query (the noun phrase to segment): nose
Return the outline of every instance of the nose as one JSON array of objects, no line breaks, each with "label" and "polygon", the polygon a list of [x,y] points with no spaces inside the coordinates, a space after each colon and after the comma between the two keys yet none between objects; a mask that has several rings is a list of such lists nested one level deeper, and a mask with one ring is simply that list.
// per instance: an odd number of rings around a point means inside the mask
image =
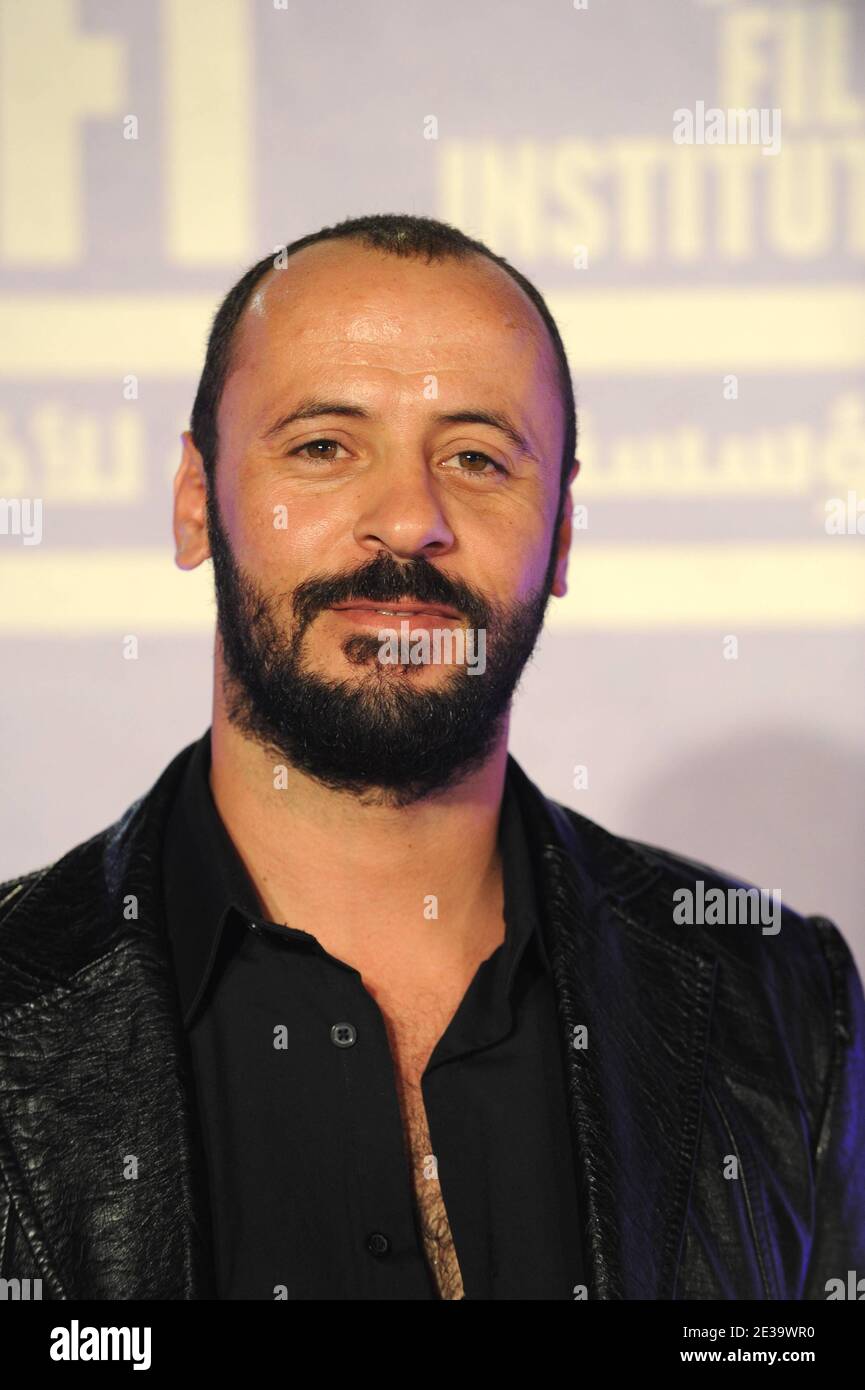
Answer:
[{"label": "nose", "polygon": [[363,497],[354,528],[355,539],[361,547],[374,551],[385,547],[396,557],[409,559],[421,556],[428,558],[445,554],[453,547],[455,538],[444,512],[433,482],[425,468],[419,466],[416,472],[402,471],[398,477],[393,474],[373,481]]}]

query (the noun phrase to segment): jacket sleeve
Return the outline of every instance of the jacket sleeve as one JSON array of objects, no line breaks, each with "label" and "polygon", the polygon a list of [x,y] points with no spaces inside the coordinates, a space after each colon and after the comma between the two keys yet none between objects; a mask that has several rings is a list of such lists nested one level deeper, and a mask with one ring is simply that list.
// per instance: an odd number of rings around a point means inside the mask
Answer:
[{"label": "jacket sleeve", "polygon": [[[849,1271],[855,1271],[855,1280],[865,1280],[865,996],[852,954],[835,924],[821,917],[809,919],[816,927],[819,943],[831,980],[832,1014],[832,1045],[815,1152],[815,1203],[812,1247],[802,1298],[809,1300],[826,1300],[826,1282],[838,1278],[847,1286]],[[865,1281],[858,1296],[865,1296]]]}]

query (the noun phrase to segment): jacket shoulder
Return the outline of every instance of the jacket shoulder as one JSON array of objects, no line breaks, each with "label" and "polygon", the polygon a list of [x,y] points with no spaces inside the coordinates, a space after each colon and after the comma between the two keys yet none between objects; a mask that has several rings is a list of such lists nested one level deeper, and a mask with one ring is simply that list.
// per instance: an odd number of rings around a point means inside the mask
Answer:
[{"label": "jacket shoulder", "polygon": [[0,1013],[5,1014],[63,983],[104,953],[116,931],[110,907],[110,894],[105,875],[110,844],[119,821],[77,844],[50,863],[0,883]]},{"label": "jacket shoulder", "polygon": [[58,986],[64,986],[124,941],[150,953],[161,950],[159,859],[164,827],[177,787],[197,744],[193,743],[178,751],[150,788],[136,798],[115,821],[79,843],[51,863],[0,883],[0,1015]]},{"label": "jacket shoulder", "polygon": [[[836,925],[824,914],[801,912],[784,899],[782,890],[759,885],[750,880],[718,867],[646,842],[628,839],[626,843],[647,862],[657,867],[665,890],[675,893],[685,889],[693,893],[701,886],[704,897],[712,890],[720,890],[720,901],[740,903],[743,909],[748,894],[756,925],[749,935],[746,929],[747,922],[739,924],[740,930],[730,939],[724,939],[729,949],[738,941],[744,949],[777,937],[784,940],[786,960],[804,963],[802,957],[810,959],[817,955],[823,963],[826,937],[841,936]],[[703,925],[704,940],[707,932],[716,941],[720,926]],[[764,919],[758,919],[759,894],[763,894]],[[772,920],[768,920],[770,907],[773,914]]]},{"label": "jacket shoulder", "polygon": [[32,887],[55,867],[54,862],[44,866],[13,877],[5,881],[0,882],[0,924],[24,899]]},{"label": "jacket shoulder", "polygon": [[87,862],[100,859],[109,839],[122,821],[118,821],[97,832],[89,838],[74,845],[53,861],[0,882],[0,932],[3,924],[30,897],[31,893],[50,878],[52,885],[65,882],[71,883],[79,879]]},{"label": "jacket shoulder", "polygon": [[644,841],[617,836],[558,802],[555,815],[566,819],[572,836],[568,852],[580,860],[587,845],[591,852],[591,871],[601,894],[621,920],[664,947],[693,947],[716,962],[714,1048],[738,1078],[780,1085],[802,1096],[814,1129],[818,1128],[833,1069],[843,1055],[860,1056],[865,1043],[865,997],[853,953],[838,926],[826,915],[800,912],[779,898],[773,921],[730,916],[716,922],[707,912],[690,922],[673,916],[683,888],[694,903],[707,903],[712,889],[721,890],[716,900],[745,909],[748,891],[755,910],[760,887],[719,867]]},{"label": "jacket shoulder", "polygon": [[590,872],[601,892],[630,922],[671,946],[691,946],[719,963],[719,995],[735,1002],[750,999],[761,1008],[770,997],[779,1012],[819,1019],[818,1032],[831,1031],[840,971],[857,976],[850,949],[835,923],[824,914],[800,912],[785,900],[779,888],[768,889],[718,867],[646,841],[616,835],[568,807],[555,802],[555,815],[566,820],[573,836],[567,848],[578,859],[590,852]]},{"label": "jacket shoulder", "polygon": [[[742,950],[750,957],[753,947],[768,938],[780,936],[794,953],[797,947],[810,957],[816,950],[822,955],[822,939],[828,933],[839,933],[834,923],[824,915],[801,912],[784,899],[782,889],[763,886],[730,871],[649,842],[617,835],[563,804],[554,802],[555,815],[565,819],[581,839],[603,847],[603,854],[595,857],[594,863],[604,865],[608,888],[615,896],[622,880],[617,868],[627,862],[630,876],[638,878],[641,887],[649,885],[646,905],[652,904],[656,918],[665,912],[671,921],[676,894],[702,895],[702,902],[712,890],[719,890],[725,904],[738,904],[744,911],[748,894],[752,916],[756,918],[761,893],[764,917],[773,909],[775,922],[757,922],[749,935],[742,922],[739,930],[721,938],[722,926],[710,920],[687,923],[697,944],[713,949],[722,944],[725,952]],[[636,865],[642,866],[642,877],[637,872]]]}]

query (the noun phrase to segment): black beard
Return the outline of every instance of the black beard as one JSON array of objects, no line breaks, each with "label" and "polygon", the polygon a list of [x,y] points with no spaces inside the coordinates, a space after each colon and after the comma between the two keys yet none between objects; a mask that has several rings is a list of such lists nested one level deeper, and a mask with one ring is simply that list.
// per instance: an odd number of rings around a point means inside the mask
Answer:
[{"label": "black beard", "polygon": [[[463,583],[448,579],[424,558],[399,564],[384,550],[352,573],[305,581],[297,586],[286,606],[241,572],[231,550],[211,486],[207,500],[207,526],[214,571],[218,616],[225,671],[223,689],[228,720],[245,736],[330,789],[347,791],[369,803],[403,807],[452,785],[486,762],[498,739],[514,690],[537,642],[552,584],[553,553],[542,589],[508,607],[488,602]],[[317,615],[335,603],[368,599],[391,607],[400,599],[455,607],[470,628],[486,630],[485,671],[470,676],[466,667],[453,665],[446,687],[430,691],[413,687],[418,666],[384,665],[376,658],[382,644],[375,633],[351,635],[341,645],[346,658],[368,675],[358,680],[329,680],[303,668],[302,646],[307,629]],[[285,637],[275,616],[288,610],[295,621],[292,637]]]}]

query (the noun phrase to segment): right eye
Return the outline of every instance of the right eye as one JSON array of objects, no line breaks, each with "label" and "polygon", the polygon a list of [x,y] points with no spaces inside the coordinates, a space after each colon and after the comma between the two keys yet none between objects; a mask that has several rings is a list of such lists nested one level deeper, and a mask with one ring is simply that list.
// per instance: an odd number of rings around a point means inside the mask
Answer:
[{"label": "right eye", "polygon": [[312,461],[319,460],[324,462],[335,461],[332,456],[321,453],[304,455],[304,450],[315,449],[319,446],[323,446],[328,449],[337,449],[342,447],[338,441],[324,437],[306,443],[288,452],[290,456],[302,455]]}]

